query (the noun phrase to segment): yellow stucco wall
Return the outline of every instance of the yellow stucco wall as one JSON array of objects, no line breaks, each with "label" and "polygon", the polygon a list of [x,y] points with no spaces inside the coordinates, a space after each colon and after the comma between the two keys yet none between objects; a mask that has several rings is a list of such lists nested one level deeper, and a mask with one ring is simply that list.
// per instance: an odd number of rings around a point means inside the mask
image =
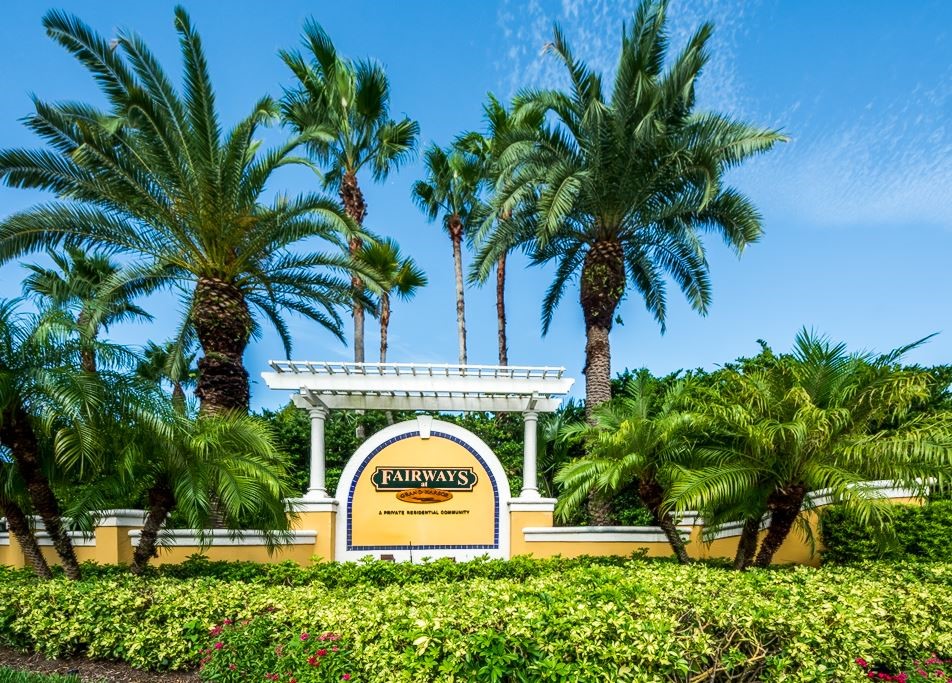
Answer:
[{"label": "yellow stucco wall", "polygon": [[[330,507],[321,510],[300,512],[292,522],[293,529],[317,531],[316,542],[280,546],[271,554],[265,545],[213,545],[204,549],[197,545],[179,545],[160,549],[154,564],[180,563],[195,554],[202,554],[212,560],[272,563],[290,560],[306,566],[316,558],[325,561],[334,560],[336,513]],[[552,528],[553,518],[551,510],[543,509],[510,511],[510,556],[529,555],[540,558],[556,556],[575,557],[582,555],[626,555],[643,551],[650,557],[667,557],[672,554],[667,543],[662,541],[634,542],[612,540],[600,541],[526,541],[525,528]],[[136,527],[122,526],[105,526],[95,529],[95,545],[75,545],[75,552],[80,562],[93,561],[102,564],[129,564],[134,550],[128,532]],[[780,564],[793,563],[811,565],[819,565],[819,542],[815,551],[796,527],[775,555],[774,562]],[[693,558],[733,558],[739,536],[727,536],[706,544],[701,540],[701,527],[691,527],[688,551]],[[10,534],[9,544],[0,545],[0,564],[15,567],[24,567],[25,561],[16,539]],[[805,513],[817,540],[819,512],[822,508]],[[49,564],[59,564],[53,547],[43,546],[42,551]],[[897,504],[923,504],[919,498],[900,497],[891,500]]]}]

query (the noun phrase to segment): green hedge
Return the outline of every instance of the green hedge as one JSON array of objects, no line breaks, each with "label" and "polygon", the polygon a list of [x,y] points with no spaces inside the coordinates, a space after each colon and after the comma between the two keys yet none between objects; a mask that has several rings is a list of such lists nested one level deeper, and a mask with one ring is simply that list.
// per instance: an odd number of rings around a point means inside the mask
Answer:
[{"label": "green hedge", "polygon": [[[262,636],[261,655],[306,633],[338,633],[355,681],[536,681],[625,680],[679,681],[714,668],[739,680],[802,681],[858,681],[864,679],[853,658],[896,665],[932,652],[952,654],[952,564],[870,564],[859,567],[777,569],[736,573],[705,565],[686,566],[635,559],[605,567],[591,561],[538,562],[537,570],[525,578],[437,580],[377,587],[359,582],[337,588],[318,583],[291,586],[259,584],[205,578],[181,579],[161,577],[142,580],[126,575],[102,575],[76,584],[61,580],[38,582],[22,571],[0,570],[0,642],[52,656],[76,655],[121,660],[146,669],[180,669],[195,666],[201,658],[229,652],[229,645],[208,631],[230,620],[237,625],[250,618]],[[391,571],[394,566],[376,562],[371,568]],[[255,671],[258,682],[269,671]],[[396,571],[417,571],[398,564]]]},{"label": "green hedge", "polygon": [[51,674],[38,674],[20,671],[4,667],[0,667],[0,683],[80,683],[80,679],[75,676],[66,676]]},{"label": "green hedge", "polygon": [[940,500],[921,506],[898,506],[893,527],[890,534],[876,534],[868,527],[860,523],[843,507],[833,506],[824,510],[821,523],[821,532],[825,548],[823,556],[825,562],[845,564],[860,562],[872,559],[946,561],[952,560],[952,501]]}]

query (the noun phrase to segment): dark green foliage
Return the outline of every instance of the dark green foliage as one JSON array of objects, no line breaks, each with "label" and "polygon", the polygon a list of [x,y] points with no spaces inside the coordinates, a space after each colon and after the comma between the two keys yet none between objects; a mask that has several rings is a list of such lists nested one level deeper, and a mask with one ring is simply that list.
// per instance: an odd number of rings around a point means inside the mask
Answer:
[{"label": "dark green foliage", "polygon": [[952,547],[952,500],[935,501],[923,506],[899,506],[896,511],[892,527],[888,533],[880,533],[875,528],[862,524],[842,506],[833,506],[824,510],[821,519],[821,532],[824,545],[823,560],[830,563],[854,563],[872,559],[947,561]]}]

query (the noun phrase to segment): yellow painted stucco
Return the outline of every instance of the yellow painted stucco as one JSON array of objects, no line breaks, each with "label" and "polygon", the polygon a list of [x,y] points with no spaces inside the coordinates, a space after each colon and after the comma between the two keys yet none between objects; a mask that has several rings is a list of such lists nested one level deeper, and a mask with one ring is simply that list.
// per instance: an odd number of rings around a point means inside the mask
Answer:
[{"label": "yellow painted stucco", "polygon": [[[351,512],[352,529],[350,543],[355,548],[387,546],[398,547],[433,545],[479,545],[492,546],[494,542],[493,519],[495,512],[493,486],[488,472],[471,452],[454,441],[435,436],[424,439],[417,435],[393,442],[377,452],[362,471],[355,484]],[[406,502],[398,498],[398,491],[376,490],[372,478],[377,468],[401,468],[405,467],[420,469],[471,468],[477,474],[477,480],[471,491],[449,490],[450,499],[434,503]],[[444,488],[434,483],[434,488]]]},{"label": "yellow painted stucco", "polygon": [[273,553],[269,553],[267,547],[263,545],[221,546],[211,546],[203,549],[199,546],[178,546],[160,549],[158,557],[152,559],[152,564],[159,565],[181,563],[193,555],[200,554],[213,561],[241,561],[261,563],[275,563],[290,560],[302,565],[307,565],[311,563],[314,552],[314,545],[300,545],[280,546]]}]

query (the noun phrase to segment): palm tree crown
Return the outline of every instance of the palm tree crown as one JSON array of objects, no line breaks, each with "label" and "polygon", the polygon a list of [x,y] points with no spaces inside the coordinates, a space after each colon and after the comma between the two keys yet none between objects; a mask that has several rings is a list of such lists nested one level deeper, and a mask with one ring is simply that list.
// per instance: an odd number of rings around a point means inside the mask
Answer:
[{"label": "palm tree crown", "polygon": [[[24,293],[39,301],[41,307],[61,309],[73,316],[81,335],[95,341],[101,328],[108,329],[111,324],[134,319],[152,320],[152,315],[134,302],[136,298],[154,291],[162,282],[156,279],[131,277],[106,254],[96,253],[88,254],[74,247],[69,247],[63,252],[49,251],[48,255],[57,269],[44,268],[35,264],[25,265],[30,272],[23,282]],[[81,349],[83,370],[96,372],[96,357],[89,345],[85,343]]]},{"label": "palm tree crown", "polygon": [[0,223],[0,263],[39,249],[67,246],[99,247],[135,256],[140,276],[161,278],[165,282],[194,283],[188,314],[203,348],[197,392],[205,410],[247,409],[250,389],[241,356],[255,327],[252,306],[274,324],[287,347],[291,344],[282,312],[288,308],[311,318],[340,337],[342,324],[335,307],[353,300],[350,285],[335,271],[350,270],[349,260],[317,251],[290,251],[290,246],[311,236],[337,243],[339,233],[354,231],[334,200],[315,194],[279,198],[267,206],[261,201],[271,175],[280,166],[300,161],[292,152],[313,134],[310,130],[272,151],[261,152],[256,137],[260,126],[278,117],[278,105],[267,96],[256,103],[249,114],[226,132],[221,127],[202,43],[185,11],[179,7],[174,12],[184,65],[184,83],[180,93],[142,40],[133,33],[121,32],[112,44],[76,18],[52,10],[43,20],[48,34],[77,58],[94,76],[108,104],[104,110],[84,103],[49,103],[35,99],[35,112],[27,118],[27,126],[47,143],[46,149],[0,151],[0,177],[9,185],[54,191],[60,199],[14,215]]},{"label": "palm tree crown", "polygon": [[[281,103],[282,118],[295,131],[320,131],[308,139],[307,148],[322,171],[325,186],[337,190],[347,213],[359,227],[364,224],[367,207],[358,179],[360,170],[369,168],[374,180],[379,181],[414,155],[419,131],[418,123],[406,117],[394,119],[389,116],[390,96],[389,81],[383,68],[375,62],[367,60],[353,62],[339,55],[329,36],[317,22],[311,20],[305,23],[303,41],[307,56],[298,51],[281,51],[281,57],[297,80],[296,86],[286,92]],[[355,362],[364,362],[364,307],[359,299],[353,303]],[[349,250],[352,257],[362,248],[362,236],[355,233],[349,239]],[[364,286],[359,274],[353,277],[352,286],[358,293]]]},{"label": "palm tree crown", "polygon": [[380,363],[386,362],[388,343],[388,332],[391,315],[391,296],[396,295],[399,299],[408,300],[415,295],[417,290],[427,285],[428,280],[424,272],[411,257],[402,255],[396,240],[388,238],[376,241],[363,249],[358,257],[371,270],[377,273],[378,283],[371,291],[379,297],[380,340]]},{"label": "palm tree crown", "polygon": [[426,178],[413,184],[412,198],[431,222],[442,214],[443,226],[452,241],[455,274],[459,361],[462,366],[467,363],[462,244],[465,235],[473,231],[485,215],[487,209],[479,197],[485,182],[484,165],[479,157],[459,149],[445,150],[433,143],[424,154]]},{"label": "palm tree crown", "polygon": [[[555,278],[543,300],[542,323],[545,332],[571,278],[580,277],[580,299],[587,331],[586,360],[587,402],[590,407],[610,398],[610,354],[608,337],[619,305],[630,286],[636,290],[663,329],[666,315],[666,278],[672,278],[698,312],[706,312],[712,295],[701,232],[715,232],[738,252],[761,235],[760,216],[750,201],[723,181],[724,171],[784,139],[777,132],[754,127],[719,114],[695,112],[695,83],[707,59],[706,47],[713,28],[704,23],[666,69],[665,1],[644,0],[624,35],[612,92],[606,97],[600,77],[574,56],[558,26],[548,50],[564,63],[571,83],[570,91],[528,90],[516,97],[516,115],[544,114],[546,122],[539,134],[515,131],[501,157],[502,181],[497,184],[495,207],[498,213],[512,212],[513,219],[500,223],[478,253],[476,274],[485,279],[500,255],[530,235],[535,264],[555,262]],[[528,212],[515,211],[528,203]]]}]

